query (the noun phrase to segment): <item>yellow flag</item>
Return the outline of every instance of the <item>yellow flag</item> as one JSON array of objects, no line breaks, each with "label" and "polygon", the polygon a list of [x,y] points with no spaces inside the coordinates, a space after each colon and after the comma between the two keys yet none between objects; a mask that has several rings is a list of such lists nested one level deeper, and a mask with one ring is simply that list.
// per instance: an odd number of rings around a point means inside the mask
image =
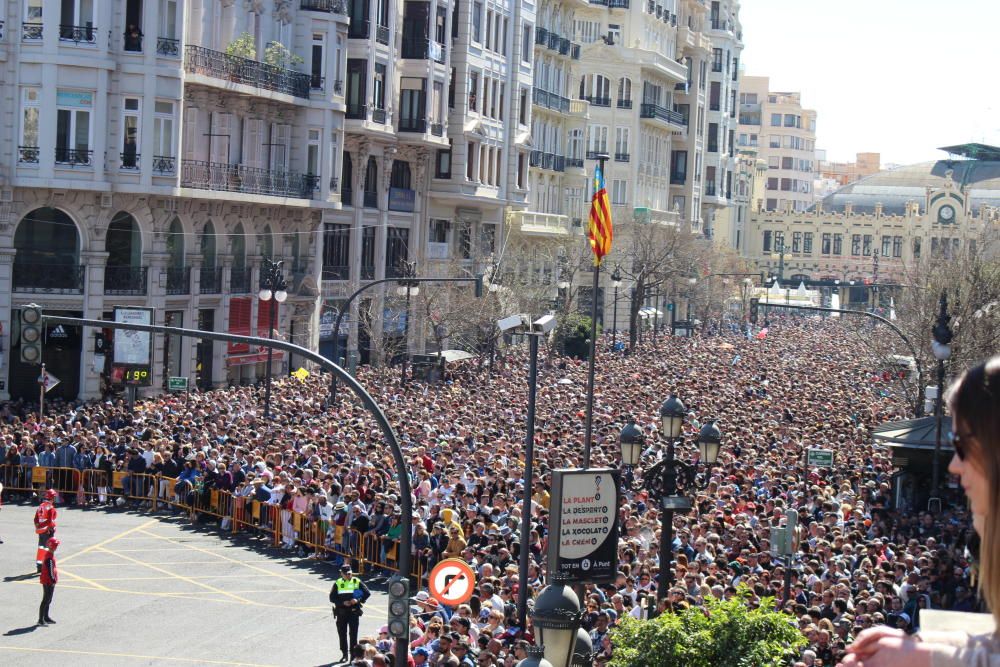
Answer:
[{"label": "yellow flag", "polygon": [[310,373],[305,369],[300,367],[300,368],[293,372],[292,375],[301,381],[303,381],[309,377]]}]

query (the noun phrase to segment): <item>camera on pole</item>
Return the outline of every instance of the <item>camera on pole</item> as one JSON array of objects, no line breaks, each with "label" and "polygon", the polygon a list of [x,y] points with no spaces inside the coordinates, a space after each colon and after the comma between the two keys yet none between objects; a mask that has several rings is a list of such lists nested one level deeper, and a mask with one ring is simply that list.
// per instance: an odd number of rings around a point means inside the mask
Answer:
[{"label": "camera on pole", "polygon": [[388,605],[388,628],[390,636],[397,639],[409,639],[410,620],[409,615],[410,611],[409,600],[410,587],[407,578],[397,576],[390,581],[388,585],[389,600]]},{"label": "camera on pole", "polygon": [[34,303],[22,307],[19,315],[20,333],[19,337],[20,357],[21,362],[34,365],[41,363],[42,353],[42,308]]}]

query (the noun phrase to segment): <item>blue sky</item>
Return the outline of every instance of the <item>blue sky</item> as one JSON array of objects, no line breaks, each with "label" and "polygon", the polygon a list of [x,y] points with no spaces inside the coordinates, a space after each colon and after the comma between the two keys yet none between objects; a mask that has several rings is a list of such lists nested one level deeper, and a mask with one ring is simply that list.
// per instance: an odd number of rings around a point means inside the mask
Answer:
[{"label": "blue sky", "polygon": [[827,150],[828,160],[853,160],[855,152],[881,152],[882,162],[906,164],[945,157],[936,147],[974,141],[1000,145],[1000,43],[995,34],[1000,21],[1000,0],[800,0],[740,0],[745,47],[742,59],[746,75],[770,76],[772,90],[801,91],[805,107],[817,110],[817,146]]}]

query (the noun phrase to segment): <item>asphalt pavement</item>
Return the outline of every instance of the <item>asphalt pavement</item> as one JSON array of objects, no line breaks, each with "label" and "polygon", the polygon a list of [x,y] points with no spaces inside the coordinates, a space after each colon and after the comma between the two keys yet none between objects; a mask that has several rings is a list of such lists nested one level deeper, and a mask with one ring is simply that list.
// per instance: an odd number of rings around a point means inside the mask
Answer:
[{"label": "asphalt pavement", "polygon": [[[222,535],[214,524],[199,525],[185,518],[129,511],[59,507],[57,537],[62,541],[56,556],[60,575],[50,613],[56,625],[36,627],[41,591],[34,564],[37,542],[32,523],[35,506],[6,504],[0,513],[0,651],[0,664],[33,666],[238,665],[258,667],[266,665],[333,665],[340,653],[328,594],[338,571],[331,563],[300,558],[250,538]],[[362,618],[360,636],[373,635],[386,621],[386,594],[375,586]]]}]

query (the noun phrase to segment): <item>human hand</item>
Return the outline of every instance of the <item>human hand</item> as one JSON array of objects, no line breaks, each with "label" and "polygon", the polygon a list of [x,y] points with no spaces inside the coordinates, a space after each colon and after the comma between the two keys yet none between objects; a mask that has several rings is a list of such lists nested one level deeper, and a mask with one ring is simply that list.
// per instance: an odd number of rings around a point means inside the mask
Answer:
[{"label": "human hand", "polygon": [[927,646],[922,644],[918,638],[910,636],[901,630],[883,626],[863,631],[848,649],[848,654],[840,664],[843,667],[931,667],[931,656]]}]

